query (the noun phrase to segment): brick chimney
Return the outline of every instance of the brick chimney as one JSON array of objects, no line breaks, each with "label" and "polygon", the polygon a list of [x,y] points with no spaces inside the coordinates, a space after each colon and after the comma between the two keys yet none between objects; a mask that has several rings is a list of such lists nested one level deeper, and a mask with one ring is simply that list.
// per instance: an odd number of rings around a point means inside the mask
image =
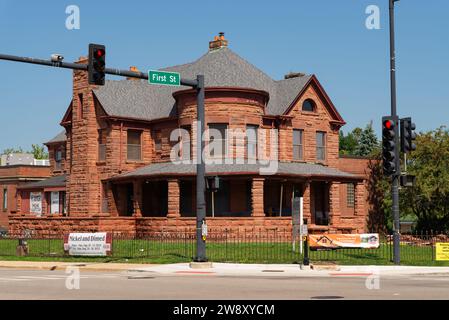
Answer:
[{"label": "brick chimney", "polygon": [[228,45],[228,40],[226,40],[224,36],[224,32],[220,32],[219,35],[214,37],[214,40],[209,42],[209,51],[211,51],[219,49],[223,47],[227,47]]},{"label": "brick chimney", "polygon": [[[139,72],[139,70],[136,66],[132,66],[128,69],[131,71],[135,72]],[[127,77],[127,80],[139,80],[141,79],[137,78]]]},{"label": "brick chimney", "polygon": [[[67,144],[70,149],[68,153],[71,169],[67,179],[67,198],[70,216],[88,216],[100,212],[100,181],[97,169],[98,153],[98,130],[99,128],[97,114],[99,110],[96,100],[93,93],[93,89],[97,87],[88,83],[88,72],[83,70],[73,70],[72,120]],[[76,64],[88,64],[88,58],[86,57],[80,57]]]}]

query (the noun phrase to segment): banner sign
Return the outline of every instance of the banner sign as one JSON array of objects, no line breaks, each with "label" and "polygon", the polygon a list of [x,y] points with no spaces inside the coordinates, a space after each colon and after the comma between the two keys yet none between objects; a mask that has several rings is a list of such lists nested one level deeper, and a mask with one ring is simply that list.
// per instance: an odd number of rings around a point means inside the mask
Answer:
[{"label": "banner sign", "polygon": [[309,245],[311,249],[328,249],[351,248],[379,248],[379,234],[314,234],[309,236]]},{"label": "banner sign", "polygon": [[50,196],[51,204],[50,209],[50,213],[53,214],[59,213],[59,192],[51,192]]},{"label": "banner sign", "polygon": [[98,233],[71,233],[64,236],[64,250],[70,254],[68,255],[81,256],[105,256],[111,253],[112,243],[112,234],[104,232],[100,232]]},{"label": "banner sign", "polygon": [[436,246],[436,260],[439,261],[449,261],[449,243],[438,243],[437,241]]},{"label": "banner sign", "polygon": [[30,195],[30,213],[33,213],[39,216],[42,214],[42,193],[40,192],[31,192]]}]

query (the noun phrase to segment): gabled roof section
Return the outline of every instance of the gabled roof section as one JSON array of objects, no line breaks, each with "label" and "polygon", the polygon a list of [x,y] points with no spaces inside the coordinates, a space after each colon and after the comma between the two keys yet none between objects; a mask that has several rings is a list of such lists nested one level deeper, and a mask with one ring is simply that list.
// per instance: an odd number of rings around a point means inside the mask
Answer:
[{"label": "gabled roof section", "polygon": [[57,135],[49,141],[44,143],[45,145],[59,143],[68,141],[67,140],[66,131],[64,130]]},{"label": "gabled roof section", "polygon": [[[179,72],[181,77],[194,79],[199,74],[204,74],[206,87],[237,87],[254,89],[269,92],[270,98],[266,110],[267,115],[283,115],[293,101],[309,82],[313,75],[307,75],[276,81],[247,61],[226,47],[216,50],[210,51],[194,62],[160,69],[166,71]],[[176,116],[176,102],[172,95],[175,91],[190,89],[184,86],[176,87],[149,85],[146,81],[119,80],[121,81],[106,81],[105,85],[93,90],[95,95],[108,115],[127,118],[136,118],[146,120],[152,120]]]},{"label": "gabled roof section", "polygon": [[331,100],[318,80],[315,75],[311,75],[301,90],[291,102],[287,109],[283,112],[287,115],[301,97],[306,89],[313,84],[317,90],[320,96],[327,106],[330,113],[333,117],[335,123],[343,125],[345,122],[342,117],[339,113]]},{"label": "gabled roof section", "polygon": [[73,114],[72,110],[73,106],[73,99],[72,99],[62,119],[60,124],[69,123],[71,122]]}]

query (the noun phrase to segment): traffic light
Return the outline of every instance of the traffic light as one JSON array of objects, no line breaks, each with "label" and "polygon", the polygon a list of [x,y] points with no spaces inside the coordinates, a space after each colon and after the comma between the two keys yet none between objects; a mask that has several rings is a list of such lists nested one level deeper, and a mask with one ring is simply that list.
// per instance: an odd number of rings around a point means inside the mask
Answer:
[{"label": "traffic light", "polygon": [[403,187],[412,187],[416,185],[416,177],[413,175],[401,175],[400,178],[400,185]]},{"label": "traffic light", "polygon": [[401,128],[400,130],[401,134],[400,141],[401,139],[401,152],[408,153],[412,151],[416,150],[416,145],[412,142],[417,139],[416,138],[416,134],[414,131],[416,128],[415,124],[412,121],[410,117],[406,118],[404,118],[400,120]]},{"label": "traffic light", "polygon": [[88,73],[88,80],[89,84],[104,85],[105,81],[105,59],[106,53],[104,45],[93,44],[89,44],[89,50]]},{"label": "traffic light", "polygon": [[397,127],[398,121],[398,117],[388,116],[382,118],[382,148],[383,170],[385,175],[390,176],[395,174],[399,168],[398,167],[398,155],[396,141],[396,137],[398,132]]}]

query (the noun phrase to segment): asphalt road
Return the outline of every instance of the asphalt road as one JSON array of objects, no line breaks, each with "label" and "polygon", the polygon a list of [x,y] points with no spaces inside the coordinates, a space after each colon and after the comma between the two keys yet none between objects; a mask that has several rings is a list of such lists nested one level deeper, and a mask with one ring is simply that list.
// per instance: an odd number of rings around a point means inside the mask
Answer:
[{"label": "asphalt road", "polygon": [[381,276],[378,282],[370,282],[373,289],[367,289],[365,276],[295,277],[276,276],[250,277],[234,277],[205,274],[199,275],[160,275],[144,273],[140,275],[131,277],[125,272],[80,272],[79,289],[67,289],[66,283],[72,286],[76,285],[72,278],[68,281],[67,274],[63,271],[0,269],[0,299],[136,299],[167,299],[171,300],[182,299],[206,300],[211,299],[284,299],[400,299],[449,299],[449,275]]}]

